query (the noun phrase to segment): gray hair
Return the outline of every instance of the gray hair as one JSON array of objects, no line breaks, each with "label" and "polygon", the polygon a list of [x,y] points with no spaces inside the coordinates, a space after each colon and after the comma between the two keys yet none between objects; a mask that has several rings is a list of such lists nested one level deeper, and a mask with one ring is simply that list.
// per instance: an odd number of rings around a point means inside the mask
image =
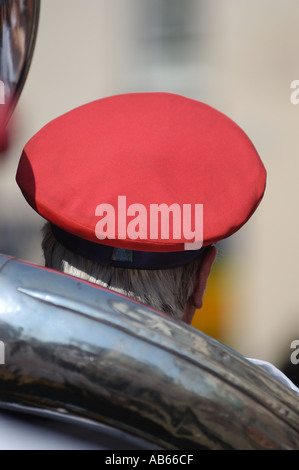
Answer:
[{"label": "gray hair", "polygon": [[201,257],[190,263],[176,268],[155,270],[129,269],[110,266],[98,263],[87,259],[67,249],[56,240],[52,232],[50,223],[46,223],[43,229],[43,236],[42,247],[46,266],[62,272],[99,285],[125,295],[130,298],[134,299],[152,307],[176,319],[182,319],[185,307],[189,298],[192,296],[195,280],[200,268],[201,261]]}]

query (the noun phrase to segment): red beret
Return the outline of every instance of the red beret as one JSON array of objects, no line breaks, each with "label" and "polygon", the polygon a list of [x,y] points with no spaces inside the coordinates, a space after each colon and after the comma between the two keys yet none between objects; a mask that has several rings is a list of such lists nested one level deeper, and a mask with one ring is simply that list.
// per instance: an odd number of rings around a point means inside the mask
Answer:
[{"label": "red beret", "polygon": [[[39,214],[64,231],[91,242],[120,248],[156,252],[171,252],[184,250],[185,244],[194,241],[205,246],[216,242],[233,234],[249,219],[262,199],[266,182],[266,171],[252,143],[243,131],[230,119],[206,104],[177,95],[166,93],[134,93],[104,98],[80,107],[52,121],[39,131],[25,146],[18,168],[17,181],[27,201]],[[199,230],[199,236],[193,240],[184,232],[184,223],[188,229],[194,233]],[[166,210],[162,218],[160,211],[161,207]],[[162,227],[168,219],[168,227]],[[200,219],[202,227],[196,226]]]}]

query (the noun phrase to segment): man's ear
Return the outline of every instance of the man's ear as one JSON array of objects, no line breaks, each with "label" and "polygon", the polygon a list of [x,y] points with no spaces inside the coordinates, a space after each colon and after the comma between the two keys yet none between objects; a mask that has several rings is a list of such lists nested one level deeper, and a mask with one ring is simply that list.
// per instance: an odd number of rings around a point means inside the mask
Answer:
[{"label": "man's ear", "polygon": [[200,271],[197,277],[194,285],[193,298],[196,309],[200,309],[202,306],[204,293],[207,285],[208,278],[210,274],[215,257],[216,259],[217,250],[215,246],[211,246],[205,254],[204,258],[201,264]]},{"label": "man's ear", "polygon": [[190,325],[191,323],[196,309],[200,309],[202,306],[204,293],[207,285],[208,278],[210,274],[213,263],[216,257],[217,251],[216,246],[210,246],[204,256],[201,265],[200,270],[195,280],[194,284],[193,293],[187,303],[182,320]]}]

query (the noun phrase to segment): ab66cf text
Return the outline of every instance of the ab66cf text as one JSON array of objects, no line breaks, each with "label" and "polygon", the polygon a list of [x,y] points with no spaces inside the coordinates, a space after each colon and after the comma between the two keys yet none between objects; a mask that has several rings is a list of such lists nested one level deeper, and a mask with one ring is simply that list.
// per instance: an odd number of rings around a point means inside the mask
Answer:
[{"label": "ab66cf text", "polygon": [[150,454],[147,458],[143,458],[139,456],[134,457],[128,456],[116,456],[114,453],[111,457],[106,457],[105,462],[106,465],[130,465],[134,468],[140,464],[145,463],[149,465],[176,465],[178,464],[183,465],[187,465],[193,463],[193,454],[183,454]]}]

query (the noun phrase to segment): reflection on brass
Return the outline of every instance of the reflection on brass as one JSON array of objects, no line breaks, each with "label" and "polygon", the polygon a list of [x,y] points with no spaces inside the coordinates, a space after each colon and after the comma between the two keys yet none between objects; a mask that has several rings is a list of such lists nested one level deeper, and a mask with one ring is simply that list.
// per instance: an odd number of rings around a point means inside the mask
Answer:
[{"label": "reflection on brass", "polygon": [[51,412],[56,418],[85,421],[94,425],[107,426],[142,439],[150,445],[166,449],[299,449],[299,401],[296,395],[273,378],[218,342],[193,329],[113,292],[47,269],[33,266],[2,256],[0,260],[0,338],[5,346],[5,365],[0,367],[0,407],[47,415]]},{"label": "reflection on brass", "polygon": [[7,120],[13,111],[23,88],[30,66],[35,45],[39,18],[40,6],[40,0],[0,0],[0,84],[1,104],[7,104],[9,107],[9,114]]}]

